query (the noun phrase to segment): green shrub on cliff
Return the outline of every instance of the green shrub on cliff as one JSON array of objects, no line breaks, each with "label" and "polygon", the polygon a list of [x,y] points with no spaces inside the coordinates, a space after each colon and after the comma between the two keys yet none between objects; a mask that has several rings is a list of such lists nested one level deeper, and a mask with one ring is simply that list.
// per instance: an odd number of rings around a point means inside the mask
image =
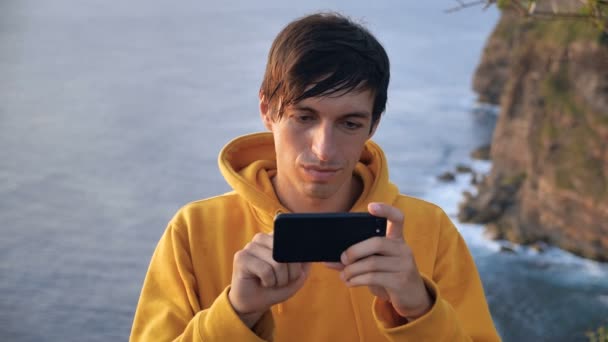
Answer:
[{"label": "green shrub on cliff", "polygon": [[585,333],[588,338],[590,342],[608,342],[608,326],[603,326],[594,331]]},{"label": "green shrub on cliff", "polygon": [[567,65],[562,65],[560,69],[546,77],[542,83],[541,93],[543,94],[548,109],[562,111],[565,113],[576,116],[581,115],[584,113],[581,107],[574,98],[574,93],[572,88],[572,84],[568,77]]},{"label": "green shrub on cliff", "polygon": [[608,1],[604,0],[580,0],[576,2],[567,0],[550,1],[544,0],[486,0],[477,3],[485,2],[486,7],[494,3],[502,11],[508,10],[517,13],[523,17],[539,19],[575,20],[592,24],[596,30],[603,31],[608,34]]},{"label": "green shrub on cliff", "polygon": [[603,164],[601,159],[593,156],[589,152],[596,148],[601,139],[592,127],[597,122],[589,122],[588,117],[601,117],[601,115],[592,115],[592,110],[583,104],[577,99],[568,75],[568,68],[564,65],[556,72],[552,73],[545,78],[540,89],[544,100],[547,113],[543,118],[540,135],[539,148],[543,148],[542,144],[549,144],[551,152],[549,156],[553,159],[555,184],[560,188],[591,195],[595,200],[602,200],[608,197],[608,185],[603,172]]},{"label": "green shrub on cliff", "polygon": [[532,32],[536,39],[542,40],[546,42],[561,46],[565,46],[574,41],[578,41],[585,40],[601,42],[603,34],[594,23],[587,21],[563,20],[535,20],[530,22]]}]

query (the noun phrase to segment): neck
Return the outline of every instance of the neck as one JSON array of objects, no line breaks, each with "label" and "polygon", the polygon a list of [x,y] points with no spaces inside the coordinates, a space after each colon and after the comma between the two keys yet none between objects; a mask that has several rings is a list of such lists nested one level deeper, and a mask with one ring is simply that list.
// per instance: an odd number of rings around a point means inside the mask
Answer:
[{"label": "neck", "polygon": [[363,191],[363,181],[357,176],[353,175],[349,182],[340,189],[332,196],[328,198],[317,198],[306,196],[288,191],[295,188],[288,185],[282,187],[278,173],[271,181],[276,194],[281,204],[292,212],[298,213],[299,212],[346,212],[350,210]]}]

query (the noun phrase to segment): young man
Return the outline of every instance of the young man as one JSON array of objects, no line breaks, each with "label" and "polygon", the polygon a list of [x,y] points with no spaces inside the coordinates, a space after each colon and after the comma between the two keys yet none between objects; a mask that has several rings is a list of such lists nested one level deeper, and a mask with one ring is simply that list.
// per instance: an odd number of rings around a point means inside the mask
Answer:
[{"label": "young man", "polygon": [[[316,14],[292,22],[277,37],[273,43],[260,93],[260,116],[270,132],[248,135],[233,140],[219,154],[220,171],[235,191],[188,204],[172,219],[154,254],[145,280],[131,332],[131,341],[456,341],[466,340],[498,341],[476,268],[464,241],[443,211],[430,203],[402,195],[389,180],[386,160],[380,147],[369,140],[376,130],[385,107],[389,75],[389,61],[384,49],[368,31],[344,17],[334,14]],[[277,263],[272,259],[273,218],[279,212],[348,212],[366,212],[388,218],[387,237],[375,237],[351,246],[342,255],[340,263]]]}]

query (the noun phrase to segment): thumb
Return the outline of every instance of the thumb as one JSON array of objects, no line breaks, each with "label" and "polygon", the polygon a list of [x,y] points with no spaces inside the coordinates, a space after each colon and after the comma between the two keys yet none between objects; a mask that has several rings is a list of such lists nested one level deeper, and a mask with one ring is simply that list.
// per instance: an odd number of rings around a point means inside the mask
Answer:
[{"label": "thumb", "polygon": [[387,204],[377,202],[373,202],[368,205],[368,210],[371,214],[379,217],[383,217],[387,219],[387,232],[386,237],[389,239],[394,239],[403,240],[403,230],[404,216],[402,212],[398,209],[394,207]]},{"label": "thumb", "polygon": [[295,290],[299,289],[303,286],[307,279],[310,273],[311,265],[310,263],[303,263],[302,266],[302,271],[300,275],[292,285]]}]

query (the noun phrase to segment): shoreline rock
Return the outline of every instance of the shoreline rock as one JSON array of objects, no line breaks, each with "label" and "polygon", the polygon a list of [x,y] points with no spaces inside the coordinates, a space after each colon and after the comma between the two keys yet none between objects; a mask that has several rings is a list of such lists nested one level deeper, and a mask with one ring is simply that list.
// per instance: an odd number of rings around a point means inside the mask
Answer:
[{"label": "shoreline rock", "polygon": [[541,251],[545,249],[545,244],[553,245],[589,259],[608,262],[608,43],[599,39],[599,32],[583,22],[545,21],[528,20],[510,12],[503,12],[500,20],[487,43],[472,84],[481,101],[499,105],[500,109],[491,147],[476,150],[475,156],[491,157],[493,169],[486,175],[476,175],[473,179],[477,195],[465,194],[458,215],[459,221],[486,224],[486,236],[498,239],[505,239]]},{"label": "shoreline rock", "polygon": [[447,171],[436,177],[441,181],[446,182],[451,182],[455,180],[455,176],[452,172],[448,171]]},{"label": "shoreline rock", "polygon": [[491,145],[485,145],[480,147],[479,147],[471,152],[471,157],[472,159],[483,160],[491,160],[491,154],[490,156],[491,150]]},{"label": "shoreline rock", "polygon": [[492,170],[486,175],[475,175],[472,181],[478,189],[476,197],[468,194],[460,205],[458,217],[460,221],[486,224],[487,236],[527,245],[541,242],[559,247],[581,256],[600,261],[608,261],[608,43],[602,43],[597,37],[597,33],[583,23],[526,20],[509,12],[504,12],[487,44],[473,82],[480,100],[500,105],[500,111],[491,146],[476,150],[475,156],[492,158]]},{"label": "shoreline rock", "polygon": [[471,167],[463,164],[458,164],[456,167],[456,172],[459,173],[469,173],[474,174],[474,172]]}]

